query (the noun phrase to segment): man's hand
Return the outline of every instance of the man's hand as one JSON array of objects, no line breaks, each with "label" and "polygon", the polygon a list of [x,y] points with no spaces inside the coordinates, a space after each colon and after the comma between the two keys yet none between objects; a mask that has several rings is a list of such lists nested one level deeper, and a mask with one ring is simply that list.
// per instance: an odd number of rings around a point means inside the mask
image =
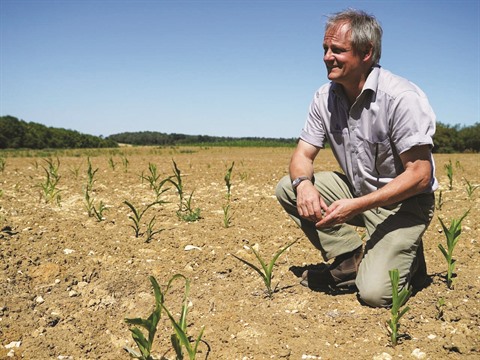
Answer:
[{"label": "man's hand", "polygon": [[357,204],[358,200],[356,199],[341,199],[334,202],[327,208],[323,218],[315,224],[317,228],[326,228],[331,227],[335,225],[341,224],[346,222],[355,216],[360,212]]},{"label": "man's hand", "polygon": [[303,181],[297,188],[297,208],[300,216],[304,218],[313,222],[319,222],[322,218],[322,210],[326,212],[328,208],[321,195],[315,187],[310,181]]}]

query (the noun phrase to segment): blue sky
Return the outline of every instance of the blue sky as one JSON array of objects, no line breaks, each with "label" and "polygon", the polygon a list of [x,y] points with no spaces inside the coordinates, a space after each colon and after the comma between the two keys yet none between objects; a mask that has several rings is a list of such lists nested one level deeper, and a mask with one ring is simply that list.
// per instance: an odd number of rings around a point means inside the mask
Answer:
[{"label": "blue sky", "polygon": [[152,131],[220,136],[297,137],[303,126],[314,91],[328,80],[321,56],[325,15],[350,7],[361,9],[375,15],[384,28],[381,66],[414,82],[426,92],[439,121],[446,124],[472,125],[480,120],[480,0],[389,1],[227,0],[169,0],[71,0],[0,0],[0,115],[11,115],[26,121],[103,136],[129,131]]}]

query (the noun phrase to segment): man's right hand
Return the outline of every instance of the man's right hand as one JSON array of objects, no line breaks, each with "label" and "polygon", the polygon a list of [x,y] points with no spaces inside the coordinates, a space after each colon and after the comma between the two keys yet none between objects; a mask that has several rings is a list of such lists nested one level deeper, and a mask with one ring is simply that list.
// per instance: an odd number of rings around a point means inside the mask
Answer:
[{"label": "man's right hand", "polygon": [[298,186],[296,190],[297,196],[297,209],[300,216],[306,219],[316,223],[322,219],[322,210],[325,211],[329,208],[324,201],[320,193],[310,181],[302,181]]}]

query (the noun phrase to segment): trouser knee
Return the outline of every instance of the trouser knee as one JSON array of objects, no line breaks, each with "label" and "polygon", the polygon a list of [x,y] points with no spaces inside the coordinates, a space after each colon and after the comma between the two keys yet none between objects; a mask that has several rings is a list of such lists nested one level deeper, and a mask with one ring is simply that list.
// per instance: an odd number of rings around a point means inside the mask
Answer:
[{"label": "trouser knee", "polygon": [[383,285],[377,282],[371,282],[367,284],[362,284],[357,280],[358,295],[361,301],[370,306],[375,307],[386,307],[391,305],[392,301],[392,296],[391,287]]},{"label": "trouser knee", "polygon": [[293,194],[293,190],[291,186],[291,184],[290,177],[287,175],[282,178],[278,183],[275,192],[277,199],[280,203],[281,205],[285,207],[285,204],[291,204],[292,201],[291,196]]}]

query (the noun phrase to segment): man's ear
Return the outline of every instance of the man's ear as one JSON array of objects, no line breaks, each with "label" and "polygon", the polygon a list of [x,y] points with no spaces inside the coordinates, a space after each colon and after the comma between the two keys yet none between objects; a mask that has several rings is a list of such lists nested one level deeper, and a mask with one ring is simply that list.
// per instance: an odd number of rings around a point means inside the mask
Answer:
[{"label": "man's ear", "polygon": [[369,46],[363,51],[362,56],[363,60],[366,61],[370,61],[372,59],[373,55],[373,44],[369,44]]}]

